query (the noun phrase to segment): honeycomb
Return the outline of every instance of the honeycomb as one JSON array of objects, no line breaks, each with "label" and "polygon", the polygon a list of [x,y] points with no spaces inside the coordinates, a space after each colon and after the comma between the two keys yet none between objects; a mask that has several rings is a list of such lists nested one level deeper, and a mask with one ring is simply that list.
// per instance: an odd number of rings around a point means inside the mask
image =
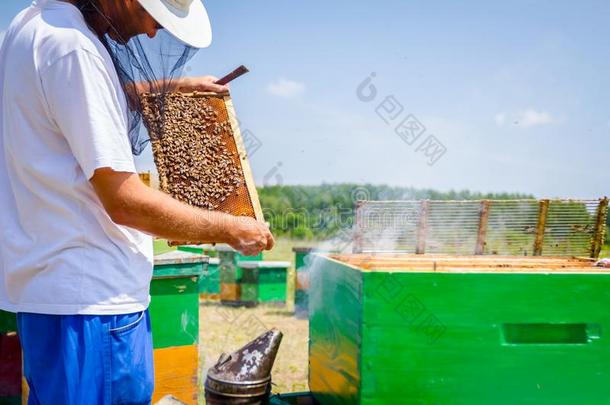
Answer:
[{"label": "honeycomb", "polygon": [[263,220],[257,194],[229,96],[210,93],[170,93],[168,94],[144,94],[141,99],[144,122],[150,136],[155,164],[159,175],[160,189],[176,199],[200,208],[220,211],[239,216],[247,216]]}]

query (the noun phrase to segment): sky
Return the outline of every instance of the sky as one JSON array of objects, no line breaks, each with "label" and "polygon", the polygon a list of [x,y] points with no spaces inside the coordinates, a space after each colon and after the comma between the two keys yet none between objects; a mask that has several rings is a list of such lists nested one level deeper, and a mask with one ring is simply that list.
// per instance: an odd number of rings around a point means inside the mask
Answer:
[{"label": "sky", "polygon": [[[243,132],[261,145],[249,158],[258,185],[353,182],[452,190],[531,193],[537,197],[596,198],[610,193],[610,1],[414,1],[312,0],[301,2],[270,0],[205,0],[215,36],[211,47],[199,51],[187,66],[188,75],[224,75],[242,63],[252,71],[231,84],[231,92]],[[2,30],[28,1],[4,0],[0,3],[0,26]],[[141,171],[154,168],[149,147],[136,161]]]}]

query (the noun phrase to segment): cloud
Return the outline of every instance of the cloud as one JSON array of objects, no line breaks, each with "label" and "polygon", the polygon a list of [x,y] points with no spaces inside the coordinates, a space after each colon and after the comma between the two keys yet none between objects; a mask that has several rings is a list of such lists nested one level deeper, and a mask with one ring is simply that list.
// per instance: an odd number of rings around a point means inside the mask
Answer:
[{"label": "cloud", "polygon": [[499,113],[494,116],[494,120],[498,126],[503,126],[506,121],[507,118],[506,113]]},{"label": "cloud", "polygon": [[526,128],[534,126],[552,124],[558,121],[550,114],[546,112],[538,112],[529,108],[528,110],[521,112],[518,118],[520,125]]},{"label": "cloud", "polygon": [[270,94],[280,97],[287,98],[292,98],[297,96],[303,93],[306,88],[305,84],[295,81],[290,80],[283,78],[281,78],[269,84],[266,89]]},{"label": "cloud", "polygon": [[518,127],[527,128],[538,126],[547,125],[560,123],[560,120],[549,113],[544,111],[537,111],[531,108],[515,113],[509,113],[503,112],[497,113],[494,117],[495,124],[499,126],[510,125],[520,126]]},{"label": "cloud", "polygon": [[0,47],[3,43],[4,39],[6,32],[7,31],[0,31]]}]

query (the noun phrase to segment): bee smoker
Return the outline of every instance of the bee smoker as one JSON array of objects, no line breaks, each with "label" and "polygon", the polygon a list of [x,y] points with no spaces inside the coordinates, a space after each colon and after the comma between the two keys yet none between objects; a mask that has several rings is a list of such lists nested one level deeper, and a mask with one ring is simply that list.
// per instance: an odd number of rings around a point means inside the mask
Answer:
[{"label": "bee smoker", "polygon": [[278,329],[271,329],[236,351],[230,354],[222,353],[216,364],[209,369],[205,385],[205,391],[206,403],[210,405],[260,405],[267,404],[271,390],[271,372],[283,335]]}]

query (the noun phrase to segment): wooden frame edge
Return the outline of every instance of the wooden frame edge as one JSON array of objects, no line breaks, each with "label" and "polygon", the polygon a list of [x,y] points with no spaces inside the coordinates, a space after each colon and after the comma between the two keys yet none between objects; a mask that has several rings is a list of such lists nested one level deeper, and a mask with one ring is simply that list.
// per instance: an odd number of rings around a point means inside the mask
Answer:
[{"label": "wooden frame edge", "polygon": [[239,155],[240,162],[246,183],[246,185],[253,208],[256,219],[264,222],[264,218],[253,174],[249,162],[247,153],[239,125],[237,121],[235,109],[229,94],[223,95],[223,97],[227,111],[227,113],[236,144],[236,148]]}]

